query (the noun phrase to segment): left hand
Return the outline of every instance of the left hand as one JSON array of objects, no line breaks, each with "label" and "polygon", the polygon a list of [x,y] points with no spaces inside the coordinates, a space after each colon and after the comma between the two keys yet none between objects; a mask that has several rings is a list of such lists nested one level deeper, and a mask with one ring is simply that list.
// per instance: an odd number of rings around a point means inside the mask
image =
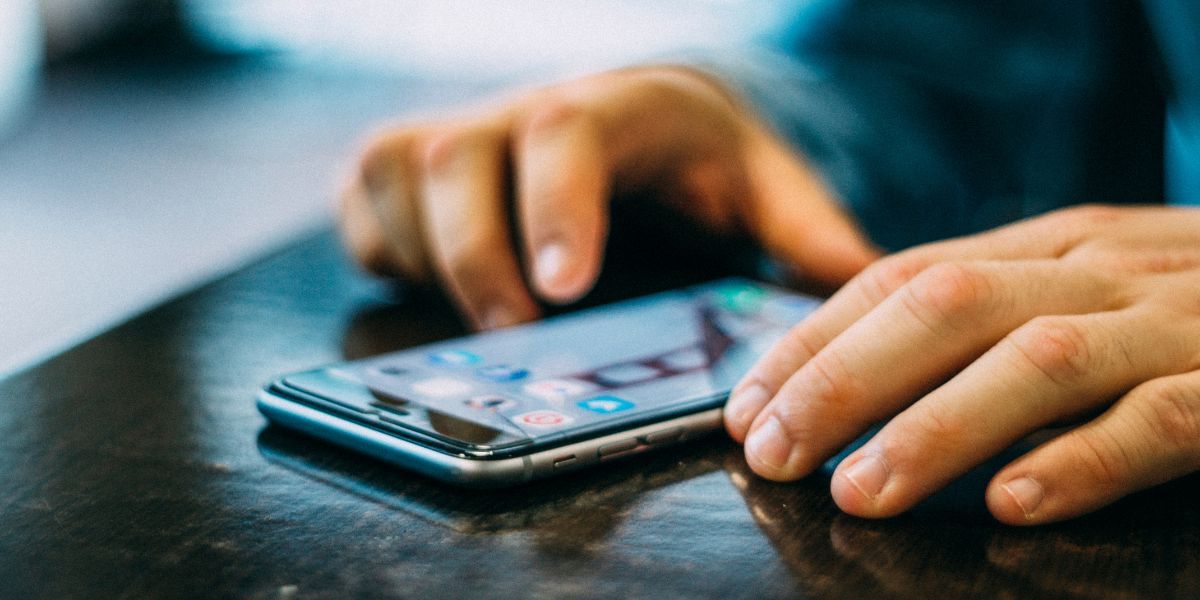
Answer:
[{"label": "left hand", "polygon": [[1033,431],[1070,421],[1078,424],[1006,466],[990,481],[985,500],[994,517],[1008,524],[1031,524],[1062,520],[1100,508],[1128,494],[1200,470],[1200,209],[1080,207],[1064,210],[979,235],[918,247],[875,262],[783,338],[737,385],[726,408],[726,429],[745,446],[748,465],[761,476],[778,481],[802,478],[876,422],[889,420],[882,430],[838,466],[830,483],[835,502],[847,513],[869,518],[897,515]]}]

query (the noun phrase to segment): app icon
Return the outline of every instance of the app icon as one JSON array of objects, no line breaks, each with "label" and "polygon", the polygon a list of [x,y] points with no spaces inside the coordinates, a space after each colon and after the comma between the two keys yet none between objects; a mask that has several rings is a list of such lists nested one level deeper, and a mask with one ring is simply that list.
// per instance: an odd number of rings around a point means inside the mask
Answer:
[{"label": "app icon", "polygon": [[596,389],[596,386],[584,381],[571,379],[548,379],[529,383],[523,387],[524,393],[550,403],[559,404],[572,397],[578,396]]},{"label": "app icon", "polygon": [[487,380],[499,382],[506,382],[519,380],[529,376],[529,371],[525,369],[513,367],[509,365],[499,364],[501,365],[492,365],[479,368],[476,372],[479,377]]},{"label": "app icon", "polygon": [[451,396],[464,395],[468,393],[472,390],[472,386],[467,382],[455,379],[443,377],[434,377],[436,378],[425,379],[412,384],[412,389],[420,394],[433,397],[446,397]]},{"label": "app icon", "polygon": [[731,283],[721,286],[714,291],[717,298],[717,303],[720,307],[738,314],[746,314],[756,312],[761,306],[766,297],[766,291],[762,288],[755,285],[740,283]]},{"label": "app icon", "polygon": [[559,412],[551,410],[535,410],[518,415],[513,419],[516,423],[538,428],[551,428],[566,425],[572,422],[574,418]]},{"label": "app icon", "polygon": [[435,352],[428,355],[429,362],[440,365],[457,367],[474,365],[480,361],[480,357],[476,354],[463,350],[446,350]]},{"label": "app icon", "polygon": [[465,402],[466,405],[472,408],[480,410],[486,410],[493,413],[512,408],[518,405],[516,400],[502,396],[493,394],[486,394],[469,398]]},{"label": "app icon", "polygon": [[636,363],[628,363],[605,368],[595,372],[596,379],[607,385],[616,387],[653,379],[659,375],[659,370],[648,366]]},{"label": "app icon", "polygon": [[634,408],[635,403],[613,396],[600,396],[593,398],[581,401],[577,403],[579,407],[589,411],[604,414],[610,414]]}]

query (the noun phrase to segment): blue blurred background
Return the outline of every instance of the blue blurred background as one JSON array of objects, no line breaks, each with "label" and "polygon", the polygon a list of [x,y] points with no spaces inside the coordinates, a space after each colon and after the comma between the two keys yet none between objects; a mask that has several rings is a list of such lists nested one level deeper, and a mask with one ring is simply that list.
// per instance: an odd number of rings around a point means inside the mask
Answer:
[{"label": "blue blurred background", "polygon": [[464,102],[509,84],[541,81],[695,49],[714,49],[774,35],[802,3],[759,0],[499,0],[484,2],[473,0],[4,0],[0,5],[0,275],[0,374],[60,349],[179,292],[236,267],[295,236],[326,224],[339,179],[354,157],[358,141],[373,128],[411,113]]}]

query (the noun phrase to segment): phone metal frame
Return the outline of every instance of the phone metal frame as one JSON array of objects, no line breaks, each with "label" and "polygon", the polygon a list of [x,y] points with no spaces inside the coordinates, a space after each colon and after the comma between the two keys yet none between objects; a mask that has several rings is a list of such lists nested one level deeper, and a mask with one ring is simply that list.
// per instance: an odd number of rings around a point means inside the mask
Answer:
[{"label": "phone metal frame", "polygon": [[[448,453],[396,434],[376,429],[274,392],[274,386],[259,391],[257,408],[271,422],[368,455],[403,468],[458,486],[477,488],[505,487],[573,471],[598,463],[631,456],[653,449],[670,446],[714,432],[722,426],[723,408],[719,406],[664,419],[660,421],[548,448],[531,448],[532,452],[503,458]],[[601,449],[615,444],[624,449],[602,455]]]}]

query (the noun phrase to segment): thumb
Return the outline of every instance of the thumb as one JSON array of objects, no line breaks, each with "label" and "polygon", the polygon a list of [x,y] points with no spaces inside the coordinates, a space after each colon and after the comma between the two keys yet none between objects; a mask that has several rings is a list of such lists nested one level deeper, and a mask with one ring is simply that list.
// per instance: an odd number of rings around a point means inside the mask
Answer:
[{"label": "thumb", "polygon": [[851,217],[846,213],[822,180],[778,142],[768,139],[751,145],[746,162],[753,201],[751,212],[748,216],[753,232],[772,257],[785,263],[799,278],[825,285],[840,286],[883,254],[868,239]]}]

